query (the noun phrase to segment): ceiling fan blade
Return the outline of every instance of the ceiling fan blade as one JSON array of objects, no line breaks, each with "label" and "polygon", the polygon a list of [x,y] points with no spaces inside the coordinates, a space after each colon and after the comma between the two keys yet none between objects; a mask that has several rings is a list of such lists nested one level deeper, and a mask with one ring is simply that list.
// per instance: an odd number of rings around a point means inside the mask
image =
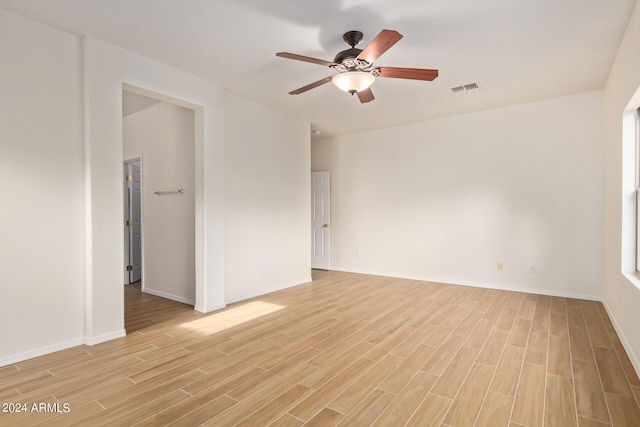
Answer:
[{"label": "ceiling fan blade", "polygon": [[291,95],[295,95],[300,94],[309,90],[327,83],[331,81],[332,80],[331,76],[325,78],[305,86],[290,92],[288,93]]},{"label": "ceiling fan blade", "polygon": [[438,77],[438,70],[430,69],[407,68],[395,67],[379,67],[379,77],[397,78],[406,79],[422,80],[427,81],[431,81]]},{"label": "ceiling fan blade", "polygon": [[329,67],[337,64],[333,62],[315,58],[305,56],[286,52],[278,52],[275,56],[296,60],[322,65]]},{"label": "ceiling fan blade", "polygon": [[395,30],[382,30],[376,37],[358,56],[357,59],[363,60],[372,63],[390,48],[400,40],[403,36]]},{"label": "ceiling fan blade", "polygon": [[356,93],[361,103],[367,103],[374,100],[375,98],[370,88],[366,89]]}]

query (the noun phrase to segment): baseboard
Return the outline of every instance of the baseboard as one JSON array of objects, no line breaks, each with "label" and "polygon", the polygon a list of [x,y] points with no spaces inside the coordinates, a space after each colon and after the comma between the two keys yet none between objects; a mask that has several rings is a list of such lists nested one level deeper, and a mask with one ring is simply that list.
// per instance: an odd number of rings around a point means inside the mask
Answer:
[{"label": "baseboard", "polygon": [[261,289],[258,293],[252,294],[243,295],[238,298],[234,298],[226,301],[227,304],[246,300],[282,290],[292,287],[311,282],[312,280],[311,275],[303,279],[291,282],[286,284],[264,289]]},{"label": "baseboard", "polygon": [[91,337],[87,336],[84,340],[84,344],[91,346],[122,337],[126,336],[126,332],[123,328],[122,330],[120,330],[105,334],[99,336]]},{"label": "baseboard", "polygon": [[64,350],[84,344],[84,339],[80,337],[70,340],[39,348],[25,352],[0,358],[0,367],[13,364],[37,357],[46,355],[55,352]]},{"label": "baseboard", "polygon": [[635,353],[633,353],[632,348],[622,330],[617,320],[608,306],[605,300],[603,300],[602,303],[609,317],[628,356],[637,374],[640,378],[640,361]]},{"label": "baseboard", "polygon": [[193,309],[201,313],[205,314],[225,308],[227,306],[224,304],[220,304],[222,305],[217,305],[206,307],[199,305],[195,305]]},{"label": "baseboard", "polygon": [[475,287],[524,293],[579,299],[595,301],[602,301],[602,297],[598,295],[583,294],[579,294],[561,291],[556,291],[544,289],[529,288],[523,287],[504,286],[492,284],[473,282],[456,282],[445,279],[421,276],[401,275],[389,273],[364,271],[355,269],[340,269],[332,268],[332,270],[337,271],[369,275],[397,278],[405,279],[454,285]]},{"label": "baseboard", "polygon": [[193,306],[195,305],[195,300],[186,298],[181,296],[175,295],[161,291],[156,290],[148,288],[143,288],[141,291],[147,293],[164,298],[172,300]]}]

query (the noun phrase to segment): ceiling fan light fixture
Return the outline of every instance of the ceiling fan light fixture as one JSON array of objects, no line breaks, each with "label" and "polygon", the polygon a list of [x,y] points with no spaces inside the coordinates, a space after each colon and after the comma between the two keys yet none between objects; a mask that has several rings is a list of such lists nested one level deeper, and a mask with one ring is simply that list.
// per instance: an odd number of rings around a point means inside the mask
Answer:
[{"label": "ceiling fan light fixture", "polygon": [[365,90],[371,86],[375,80],[375,76],[368,72],[356,71],[348,71],[343,73],[337,74],[332,78],[332,83],[341,90],[353,94]]},{"label": "ceiling fan light fixture", "polygon": [[432,69],[397,67],[374,67],[373,63],[383,54],[399,41],[403,36],[395,30],[388,30],[384,29],[364,49],[354,48],[362,40],[362,33],[358,31],[350,31],[344,34],[343,38],[351,48],[338,53],[335,57],[333,62],[287,52],[277,52],[276,56],[325,66],[333,69],[336,73],[290,92],[289,95],[297,95],[331,82],[338,88],[346,93],[356,94],[361,103],[368,103],[375,99],[370,87],[378,77],[431,81],[438,77],[438,70]]}]

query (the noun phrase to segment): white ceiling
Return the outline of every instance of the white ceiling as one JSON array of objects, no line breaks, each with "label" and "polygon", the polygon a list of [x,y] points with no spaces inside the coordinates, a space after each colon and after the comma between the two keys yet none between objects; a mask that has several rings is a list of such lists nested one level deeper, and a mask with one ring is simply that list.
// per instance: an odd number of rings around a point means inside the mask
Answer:
[{"label": "white ceiling", "polygon": [[[220,84],[230,91],[308,120],[325,136],[357,132],[587,91],[602,89],[636,0],[260,0],[0,0],[0,7],[78,35],[88,35],[176,67]],[[378,78],[372,87],[376,100],[366,104],[328,84],[296,96],[287,95],[289,91],[333,74],[332,70],[318,65],[275,57],[276,52],[285,51],[328,60],[348,47],[342,40],[342,34],[350,29],[364,32],[361,49],[383,29],[397,30],[405,37],[377,60],[376,65],[439,69],[441,75],[433,82]],[[483,89],[475,94],[453,95],[449,88],[477,81]]]}]

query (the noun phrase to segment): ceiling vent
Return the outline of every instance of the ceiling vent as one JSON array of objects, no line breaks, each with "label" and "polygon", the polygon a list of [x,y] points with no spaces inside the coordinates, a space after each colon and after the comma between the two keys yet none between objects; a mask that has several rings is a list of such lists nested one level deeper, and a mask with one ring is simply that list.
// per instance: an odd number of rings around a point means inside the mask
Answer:
[{"label": "ceiling vent", "polygon": [[478,83],[468,83],[470,84],[465,84],[463,85],[450,88],[453,94],[459,95],[478,92],[480,89],[480,87]]}]

